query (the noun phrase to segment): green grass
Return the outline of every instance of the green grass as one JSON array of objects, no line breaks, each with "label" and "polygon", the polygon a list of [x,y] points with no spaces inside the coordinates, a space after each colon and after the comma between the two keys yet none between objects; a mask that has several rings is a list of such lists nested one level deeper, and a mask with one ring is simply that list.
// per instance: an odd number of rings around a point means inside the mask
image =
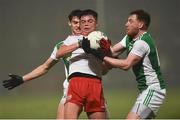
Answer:
[{"label": "green grass", "polygon": [[[25,119],[32,118],[55,118],[56,116],[57,107],[59,102],[59,96],[57,95],[32,95],[28,94],[24,95],[15,95],[10,94],[9,96],[5,95],[4,96],[0,96],[0,118],[5,118],[3,119],[12,118],[27,118]],[[133,90],[131,91],[119,90],[115,90],[113,91],[105,91],[105,96],[108,103],[108,106],[110,114],[110,118],[125,118],[125,117],[131,108],[136,98],[137,93]],[[180,118],[180,113],[179,115],[180,107],[180,97],[179,90],[168,90],[166,100],[160,109],[159,113],[157,118],[164,119],[171,119]],[[87,118],[85,113],[82,113],[80,117],[81,118]]]}]

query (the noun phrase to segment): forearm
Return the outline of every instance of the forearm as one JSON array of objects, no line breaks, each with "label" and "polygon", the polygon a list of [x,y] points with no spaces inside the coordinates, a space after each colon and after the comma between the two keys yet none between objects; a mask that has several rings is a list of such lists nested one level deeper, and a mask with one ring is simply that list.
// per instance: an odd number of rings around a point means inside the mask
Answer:
[{"label": "forearm", "polygon": [[79,44],[78,43],[74,43],[74,44],[66,46],[66,45],[61,46],[56,55],[57,60],[58,59],[61,58],[67,54],[68,54],[79,48]]},{"label": "forearm", "polygon": [[121,44],[118,44],[114,45],[111,49],[112,57],[117,57],[122,54],[125,50],[125,49]]},{"label": "forearm", "polygon": [[102,75],[106,75],[111,68],[112,70],[112,67],[106,63],[104,61],[102,64]]},{"label": "forearm", "polygon": [[45,66],[41,65],[35,69],[31,72],[23,76],[23,80],[26,81],[32,80],[41,76],[47,73],[49,69],[48,70]]},{"label": "forearm", "polygon": [[125,59],[116,59],[109,57],[105,56],[107,57],[104,57],[104,61],[108,64],[115,68],[119,68],[125,70],[127,70],[131,67],[129,62]]}]

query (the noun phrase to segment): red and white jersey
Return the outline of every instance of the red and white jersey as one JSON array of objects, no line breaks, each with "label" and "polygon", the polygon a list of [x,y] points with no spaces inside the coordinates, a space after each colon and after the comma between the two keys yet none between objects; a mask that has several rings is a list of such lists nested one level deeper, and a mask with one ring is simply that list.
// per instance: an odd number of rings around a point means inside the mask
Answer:
[{"label": "red and white jersey", "polygon": [[[69,75],[71,75],[73,73],[77,72],[84,73],[97,76],[100,77],[102,76],[102,69],[103,71],[102,61],[101,61],[97,58],[91,54],[89,54],[85,53],[83,49],[81,48],[79,48],[77,49],[71,53],[68,57],[70,62],[68,63],[70,63],[69,68]],[[70,45],[74,43],[77,43],[79,39],[83,39],[83,36],[81,35],[79,36],[68,36],[66,40],[65,40],[63,44],[66,45]]]}]

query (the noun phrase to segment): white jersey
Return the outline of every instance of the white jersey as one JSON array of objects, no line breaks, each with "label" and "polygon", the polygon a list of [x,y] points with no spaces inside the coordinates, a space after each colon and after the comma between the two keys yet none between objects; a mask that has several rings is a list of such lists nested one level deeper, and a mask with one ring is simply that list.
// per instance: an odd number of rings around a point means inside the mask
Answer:
[{"label": "white jersey", "polygon": [[[68,88],[68,84],[69,84],[68,80],[67,80],[69,72],[68,74],[69,64],[69,62],[67,58],[68,57],[63,57],[62,59],[64,63],[65,72],[66,78],[63,83],[64,92],[64,96],[67,88]],[[60,41],[59,44],[58,42],[54,48],[53,52],[51,54],[50,58],[52,58],[54,60],[59,60],[56,58],[56,54],[58,50],[63,43],[63,41]]]},{"label": "white jersey", "polygon": [[[59,48],[63,43],[63,41],[62,41],[57,44],[56,45],[54,48],[54,49],[50,57],[51,58],[55,60],[59,60],[56,58],[56,54]],[[67,79],[68,76],[68,69],[69,65],[68,67],[69,62],[67,58],[65,57],[62,58],[62,59],[64,63],[65,69],[65,73]]]},{"label": "white jersey", "polygon": [[[85,53],[83,49],[81,48],[79,48],[74,51],[73,51],[71,55],[69,55],[69,63],[70,61],[69,70],[69,75],[71,75],[73,73],[78,72],[92,75],[100,77],[102,76],[102,71],[103,67],[102,66],[102,62],[94,56],[91,54],[89,54]],[[64,42],[63,44],[66,45],[70,45],[74,43],[77,43],[79,39],[83,39],[83,36],[69,36]]]}]

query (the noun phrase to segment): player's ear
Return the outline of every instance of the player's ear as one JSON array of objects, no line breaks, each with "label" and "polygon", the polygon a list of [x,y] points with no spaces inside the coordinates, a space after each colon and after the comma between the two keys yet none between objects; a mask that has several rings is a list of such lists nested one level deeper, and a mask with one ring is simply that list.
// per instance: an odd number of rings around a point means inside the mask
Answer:
[{"label": "player's ear", "polygon": [[68,24],[71,28],[71,23],[72,22],[68,21]]},{"label": "player's ear", "polygon": [[140,21],[139,24],[138,28],[139,26],[139,29],[142,29],[144,26],[144,22]]}]

